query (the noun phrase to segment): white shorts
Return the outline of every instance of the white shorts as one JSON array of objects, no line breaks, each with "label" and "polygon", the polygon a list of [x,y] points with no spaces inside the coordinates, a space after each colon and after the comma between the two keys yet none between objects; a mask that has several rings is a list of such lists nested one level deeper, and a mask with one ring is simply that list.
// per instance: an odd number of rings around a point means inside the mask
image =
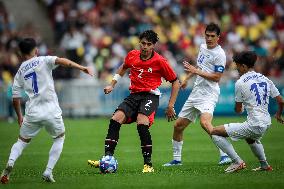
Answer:
[{"label": "white shorts", "polygon": [[62,117],[58,117],[53,119],[47,120],[38,121],[34,122],[24,119],[22,125],[20,129],[20,136],[26,139],[29,139],[34,137],[38,134],[42,127],[44,127],[47,132],[49,133],[52,138],[55,138],[65,132],[65,128],[64,123]]},{"label": "white shorts", "polygon": [[251,126],[246,122],[242,122],[244,123],[233,123],[225,124],[224,126],[227,133],[230,138],[234,141],[236,141],[242,139],[252,139],[258,141],[259,141],[270,126],[270,125],[255,126]]},{"label": "white shorts", "polygon": [[179,114],[178,117],[185,118],[193,122],[195,122],[196,118],[198,117],[203,113],[209,113],[212,115],[213,115],[214,109],[216,104],[212,102],[208,102],[208,101],[201,104],[195,104],[188,100],[187,100],[183,106],[182,109]]}]

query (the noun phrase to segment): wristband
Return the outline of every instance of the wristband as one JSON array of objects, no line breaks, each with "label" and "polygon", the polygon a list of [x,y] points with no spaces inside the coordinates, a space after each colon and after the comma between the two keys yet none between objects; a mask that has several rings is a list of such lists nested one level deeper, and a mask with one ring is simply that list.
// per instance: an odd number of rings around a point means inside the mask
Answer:
[{"label": "wristband", "polygon": [[118,80],[122,79],[120,78],[122,77],[118,74],[116,74],[113,76],[113,80],[117,81],[118,83]]}]

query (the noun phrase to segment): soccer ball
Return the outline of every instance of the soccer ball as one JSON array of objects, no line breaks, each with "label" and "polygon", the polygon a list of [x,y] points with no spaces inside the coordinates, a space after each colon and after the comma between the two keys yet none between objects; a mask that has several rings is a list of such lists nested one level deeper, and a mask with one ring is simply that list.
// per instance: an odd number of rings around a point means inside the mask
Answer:
[{"label": "soccer ball", "polygon": [[116,159],[112,156],[106,155],[108,156],[104,156],[100,159],[99,163],[100,162],[99,168],[102,174],[103,173],[105,174],[110,173],[115,173],[117,171],[118,163]]}]

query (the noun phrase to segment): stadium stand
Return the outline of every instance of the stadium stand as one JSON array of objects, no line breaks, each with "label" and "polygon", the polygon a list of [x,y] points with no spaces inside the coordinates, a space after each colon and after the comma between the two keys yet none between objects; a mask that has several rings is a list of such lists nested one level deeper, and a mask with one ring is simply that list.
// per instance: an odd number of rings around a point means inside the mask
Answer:
[{"label": "stadium stand", "polygon": [[[253,0],[247,1],[195,0],[37,0],[39,4],[45,8],[54,32],[54,41],[55,47],[48,46],[34,26],[34,23],[29,23],[19,30],[16,26],[15,19],[5,6],[4,1],[0,1],[0,85],[2,102],[6,95],[20,61],[18,57],[16,43],[20,37],[27,36],[35,37],[40,45],[40,54],[52,54],[51,49],[56,49],[56,54],[64,53],[69,58],[81,64],[92,66],[95,72],[97,82],[107,82],[111,80],[114,71],[122,62],[126,54],[129,50],[137,47],[138,40],[135,36],[142,31],[147,29],[152,28],[159,34],[160,42],[157,48],[158,52],[167,58],[182,80],[184,76],[182,60],[195,60],[199,46],[203,41],[203,33],[205,25],[211,22],[218,23],[222,29],[220,43],[226,52],[227,58],[226,71],[222,80],[223,85],[229,84],[237,78],[237,74],[231,58],[234,52],[248,49],[255,50],[259,57],[256,67],[258,71],[271,78],[277,84],[284,86],[283,74],[284,70],[284,5],[282,0]],[[54,74],[57,79],[72,79],[77,78],[84,79],[84,75],[78,73],[73,70],[58,69]],[[65,105],[74,109],[74,105]],[[0,106],[0,118],[3,111]]]}]

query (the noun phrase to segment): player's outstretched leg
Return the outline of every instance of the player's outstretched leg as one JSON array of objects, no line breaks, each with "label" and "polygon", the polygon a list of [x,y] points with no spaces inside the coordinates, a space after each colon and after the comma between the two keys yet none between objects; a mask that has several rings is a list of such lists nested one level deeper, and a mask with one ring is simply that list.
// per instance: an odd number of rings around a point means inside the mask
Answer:
[{"label": "player's outstretched leg", "polygon": [[9,181],[10,175],[14,165],[15,161],[21,156],[22,152],[28,145],[30,140],[27,141],[29,142],[25,142],[21,139],[18,139],[16,143],[12,146],[8,162],[6,168],[2,171],[1,178],[1,183],[3,184],[7,184]]},{"label": "player's outstretched leg", "polygon": [[6,168],[2,171],[1,178],[1,183],[3,184],[7,184],[9,181],[10,175],[12,171],[13,167],[12,165],[7,164]]},{"label": "player's outstretched leg", "polygon": [[[109,127],[107,135],[105,141],[105,156],[108,155],[113,156],[115,149],[119,139],[119,133],[121,125],[120,123],[112,119],[111,118],[109,125]],[[100,164],[101,163],[97,160],[88,160],[88,165],[90,165],[92,167],[99,168]]]}]

